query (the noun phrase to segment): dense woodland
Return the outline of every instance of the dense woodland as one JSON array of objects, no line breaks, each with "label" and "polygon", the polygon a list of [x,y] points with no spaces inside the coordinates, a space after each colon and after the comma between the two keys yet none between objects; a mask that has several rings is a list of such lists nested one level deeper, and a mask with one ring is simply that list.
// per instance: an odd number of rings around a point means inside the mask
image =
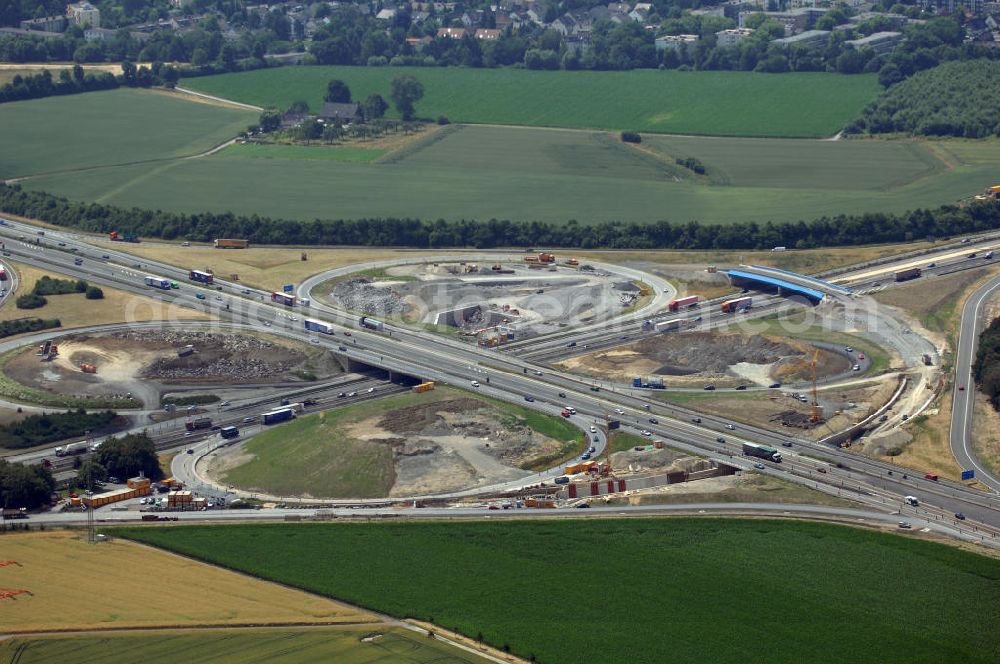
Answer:
[{"label": "dense woodland", "polygon": [[88,431],[97,432],[110,426],[118,416],[114,411],[93,412],[89,413],[82,409],[60,413],[47,413],[30,415],[17,422],[0,426],[0,447],[11,449],[20,449],[84,435]]},{"label": "dense woodland", "polygon": [[922,72],[903,82],[893,86],[865,108],[860,117],[847,127],[847,133],[866,133],[875,134],[902,133],[914,135],[980,138],[1000,135],[1000,62],[979,60],[975,61],[946,63],[938,67]]},{"label": "dense woodland", "polygon": [[980,336],[978,348],[974,364],[973,363],[974,378],[979,388],[989,399],[995,410],[1000,411],[1000,318],[995,318]]},{"label": "dense woodland", "polygon": [[56,483],[50,471],[39,464],[32,465],[17,463],[10,463],[0,458],[0,507],[9,508],[22,508],[32,509],[49,504],[51,493],[55,490]]},{"label": "dense woodland", "polygon": [[296,221],[237,215],[229,212],[186,214],[74,202],[42,192],[27,191],[16,185],[0,184],[0,211],[36,219],[84,231],[104,233],[114,230],[170,240],[210,241],[220,237],[245,237],[255,244],[312,245],[405,246],[423,248],[469,247],[665,248],[688,249],[765,249],[777,246],[804,248],[895,242],[939,238],[1000,228],[1000,203],[993,201],[960,206],[950,205],[931,210],[915,210],[900,214],[878,213],[825,217],[809,222],[764,222],[750,221],[725,224],[661,221],[649,224],[614,221],[592,224],[499,220],[434,220],[378,218],[369,219]]}]

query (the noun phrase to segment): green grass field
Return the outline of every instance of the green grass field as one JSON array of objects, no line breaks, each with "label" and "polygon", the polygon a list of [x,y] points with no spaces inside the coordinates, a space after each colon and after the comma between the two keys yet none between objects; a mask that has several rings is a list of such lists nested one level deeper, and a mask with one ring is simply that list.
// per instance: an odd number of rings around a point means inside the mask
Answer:
[{"label": "green grass field", "polygon": [[284,160],[309,160],[366,163],[373,161],[385,154],[385,150],[337,146],[315,145],[249,144],[233,144],[221,151],[218,156],[225,158],[275,159]]},{"label": "green grass field", "polygon": [[[591,223],[615,220],[646,222],[659,220],[717,222],[810,220],[824,215],[905,210],[954,202],[993,183],[1000,163],[1000,141],[893,142],[651,137],[640,149],[630,148],[606,133],[519,128],[465,126],[387,163],[357,163],[299,158],[307,151],[327,148],[293,148],[290,153],[262,160],[240,146],[208,158],[99,169],[28,179],[22,184],[76,199],[193,213],[206,210],[265,215],[286,219],[397,217],[534,220]],[[676,157],[694,155],[709,167],[709,178],[695,178],[673,164]]]},{"label": "green grass field", "polygon": [[257,113],[191,102],[185,99],[145,90],[120,89],[116,90],[1,104],[0,112],[0,178],[46,173],[54,173],[115,164],[128,164],[195,154],[209,149],[236,135],[257,119]]},{"label": "green grass field", "polygon": [[582,432],[560,418],[543,415],[519,406],[480,397],[460,390],[439,387],[432,392],[406,393],[303,417],[268,429],[247,442],[244,449],[255,458],[228,470],[224,477],[225,482],[244,489],[268,492],[277,495],[303,495],[334,498],[372,498],[388,496],[396,480],[393,445],[383,442],[363,439],[349,434],[350,427],[371,418],[391,417],[393,411],[410,406],[473,396],[486,408],[492,406],[499,410],[499,420],[509,427],[526,426],[544,435],[566,443],[559,451],[539,460],[527,469],[533,470],[551,467],[564,458],[575,456],[584,446]]},{"label": "green grass field", "polygon": [[706,135],[816,137],[834,135],[880,92],[875,75],[850,76],[822,73],[803,73],[775,75],[721,71],[686,72],[642,70],[622,72],[549,72],[509,69],[329,67],[286,67],[183,80],[182,86],[205,93],[252,104],[286,109],[295,100],[305,100],[314,111],[320,109],[328,80],[342,79],[350,86],[354,99],[361,100],[376,92],[388,100],[391,80],[402,74],[414,75],[425,87],[425,97],[416,104],[418,116],[434,119],[444,114],[453,122],[599,129]]},{"label": "green grass field", "polygon": [[[312,629],[307,630],[281,629],[148,632],[137,634],[78,635],[68,637],[20,637],[0,642],[0,661],[21,664],[40,664],[59,661],[77,664],[100,664],[127,659],[141,659],[147,661],[183,661],[190,664],[251,664],[334,662],[341,664],[394,664],[398,662],[417,664],[461,664],[487,661],[471,653],[401,628],[369,627],[364,628]],[[369,642],[360,640],[374,633],[383,635]]]},{"label": "green grass field", "polygon": [[676,518],[655,519],[383,524],[306,524],[116,529],[117,534],[394,615],[421,618],[491,643],[543,662],[618,662],[715,661],[851,662],[855,661],[994,662],[1000,657],[1000,620],[992,608],[1000,604],[1000,561],[909,537],[825,524],[754,520]]}]

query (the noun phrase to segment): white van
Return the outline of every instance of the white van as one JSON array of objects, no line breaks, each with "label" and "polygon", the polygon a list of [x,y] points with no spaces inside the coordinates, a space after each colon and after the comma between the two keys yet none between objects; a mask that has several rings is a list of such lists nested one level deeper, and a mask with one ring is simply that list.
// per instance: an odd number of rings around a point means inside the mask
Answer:
[{"label": "white van", "polygon": [[913,496],[906,496],[904,500],[908,504],[912,506],[919,506],[919,502],[917,498]]}]

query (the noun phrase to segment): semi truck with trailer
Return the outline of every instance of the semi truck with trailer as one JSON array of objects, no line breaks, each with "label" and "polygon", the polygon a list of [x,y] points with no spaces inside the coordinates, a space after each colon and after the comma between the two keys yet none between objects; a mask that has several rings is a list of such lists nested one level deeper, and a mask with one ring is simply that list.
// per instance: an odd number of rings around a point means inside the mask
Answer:
[{"label": "semi truck with trailer", "polygon": [[365,328],[376,331],[384,331],[384,324],[380,321],[371,318],[366,316],[362,316],[359,321],[360,325]]},{"label": "semi truck with trailer", "polygon": [[752,297],[743,297],[722,302],[721,309],[723,313],[734,313],[749,310],[752,306]]},{"label": "semi truck with trailer", "polygon": [[675,312],[682,308],[692,307],[698,304],[700,296],[696,295],[693,295],[671,300],[668,305],[668,309],[673,312]]},{"label": "semi truck with trailer", "polygon": [[198,282],[209,285],[214,284],[214,276],[212,273],[198,270],[191,270],[189,273],[189,279]]},{"label": "semi truck with trailer", "polygon": [[776,449],[755,443],[743,442],[743,454],[747,456],[751,456],[767,460],[777,463],[782,462],[782,456]]},{"label": "semi truck with trailer", "polygon": [[271,301],[277,303],[282,304],[286,306],[294,306],[296,302],[296,298],[294,296],[283,293],[276,292],[272,292],[271,297]]},{"label": "semi truck with trailer", "polygon": [[668,332],[681,330],[687,326],[687,321],[682,319],[677,319],[673,320],[656,322],[655,328],[656,332]]},{"label": "semi truck with trailer", "polygon": [[900,282],[920,277],[922,273],[921,268],[917,267],[907,269],[896,272],[894,278],[896,282]]},{"label": "semi truck with trailer", "polygon": [[334,330],[333,325],[322,321],[310,319],[306,319],[303,321],[304,329],[307,330],[330,335],[334,335]]},{"label": "semi truck with trailer", "polygon": [[145,284],[148,286],[165,290],[171,290],[171,284],[170,280],[165,278],[151,275],[147,275],[144,279]]},{"label": "semi truck with trailer", "polygon": [[127,231],[120,235],[117,231],[111,231],[109,234],[109,240],[114,241],[135,243],[139,243],[140,241],[137,235],[133,232]]},{"label": "semi truck with trailer", "polygon": [[85,454],[89,449],[86,441],[81,441],[79,442],[71,443],[64,446],[57,446],[54,451],[56,456],[60,457],[81,454]]},{"label": "semi truck with trailer", "polygon": [[288,421],[294,418],[294,411],[290,408],[286,407],[265,413],[261,416],[262,423],[266,425],[276,424],[282,422]]},{"label": "semi truck with trailer", "polygon": [[212,424],[212,419],[209,417],[203,417],[185,422],[185,426],[188,431],[191,431],[211,428]]},{"label": "semi truck with trailer", "polygon": [[244,249],[249,247],[249,241],[245,239],[214,239],[214,247],[222,249]]}]

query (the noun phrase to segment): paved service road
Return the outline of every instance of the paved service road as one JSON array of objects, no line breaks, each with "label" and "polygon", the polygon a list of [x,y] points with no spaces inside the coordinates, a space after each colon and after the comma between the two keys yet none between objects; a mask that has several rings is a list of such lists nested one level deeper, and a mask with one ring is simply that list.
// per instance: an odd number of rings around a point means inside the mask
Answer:
[{"label": "paved service road", "polygon": [[972,377],[972,364],[976,352],[978,337],[986,322],[983,318],[984,303],[1000,289],[1000,276],[991,280],[975,291],[967,301],[962,313],[959,340],[956,356],[956,374],[953,389],[953,405],[950,432],[950,442],[952,451],[956,459],[963,469],[975,471],[976,479],[996,490],[1000,490],[1000,479],[989,473],[975,457],[971,436],[976,390]]}]

